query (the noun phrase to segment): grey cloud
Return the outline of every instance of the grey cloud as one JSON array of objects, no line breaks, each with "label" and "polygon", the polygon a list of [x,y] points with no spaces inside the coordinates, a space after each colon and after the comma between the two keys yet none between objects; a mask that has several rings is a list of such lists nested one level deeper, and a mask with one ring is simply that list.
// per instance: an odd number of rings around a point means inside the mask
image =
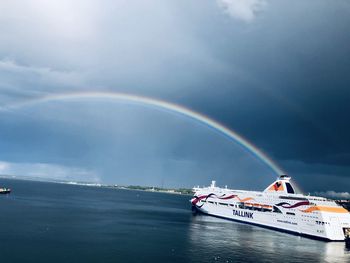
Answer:
[{"label": "grey cloud", "polygon": [[252,22],[255,18],[257,14],[263,11],[266,6],[267,2],[264,0],[217,0],[218,5],[227,13],[234,18],[241,20],[245,22]]},{"label": "grey cloud", "polygon": [[49,93],[70,91],[77,90],[85,84],[84,74],[73,71],[62,70],[58,70],[51,67],[40,67],[29,65],[24,65],[9,59],[2,59],[0,62],[0,93],[1,105],[4,106],[11,103],[31,98],[43,96],[49,94]]},{"label": "grey cloud", "polygon": [[342,199],[350,199],[350,193],[348,192],[339,192],[331,191],[328,191],[324,192],[315,192],[314,194],[318,196],[322,196],[326,197]]},{"label": "grey cloud", "polygon": [[0,60],[0,73],[14,74],[19,78],[23,77],[36,79],[39,83],[48,85],[46,87],[61,85],[74,87],[75,86],[81,86],[83,83],[83,79],[81,75],[75,72],[71,71],[65,71],[53,69],[49,67],[42,67],[30,66],[22,65],[13,60],[5,59]]}]

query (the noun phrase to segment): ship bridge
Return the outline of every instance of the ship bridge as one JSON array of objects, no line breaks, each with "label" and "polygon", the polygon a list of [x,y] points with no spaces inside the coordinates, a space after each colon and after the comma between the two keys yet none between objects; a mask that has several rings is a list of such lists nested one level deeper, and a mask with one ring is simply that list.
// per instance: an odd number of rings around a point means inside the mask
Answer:
[{"label": "ship bridge", "polygon": [[275,182],[274,182],[265,189],[264,192],[274,192],[290,194],[295,194],[296,192],[295,188],[290,181],[291,177],[290,177],[286,175],[282,175],[278,177]]}]

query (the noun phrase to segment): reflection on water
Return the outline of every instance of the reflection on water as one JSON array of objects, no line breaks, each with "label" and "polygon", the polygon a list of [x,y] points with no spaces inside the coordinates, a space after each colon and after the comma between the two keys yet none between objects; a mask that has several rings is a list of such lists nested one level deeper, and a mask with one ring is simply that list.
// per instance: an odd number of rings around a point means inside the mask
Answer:
[{"label": "reflection on water", "polygon": [[350,251],[346,249],[344,242],[325,242],[301,237],[245,224],[238,223],[205,215],[194,215],[189,230],[189,234],[190,246],[194,252],[191,256],[194,260],[210,262],[214,261],[223,262],[270,262],[274,261],[295,262],[350,262]]}]

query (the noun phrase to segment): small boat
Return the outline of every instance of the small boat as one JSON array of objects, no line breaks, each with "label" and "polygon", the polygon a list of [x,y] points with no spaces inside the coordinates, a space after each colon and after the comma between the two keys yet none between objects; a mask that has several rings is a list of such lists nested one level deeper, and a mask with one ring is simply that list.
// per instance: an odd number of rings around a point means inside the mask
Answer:
[{"label": "small boat", "polygon": [[9,194],[11,191],[11,189],[7,188],[0,188],[0,194]]}]

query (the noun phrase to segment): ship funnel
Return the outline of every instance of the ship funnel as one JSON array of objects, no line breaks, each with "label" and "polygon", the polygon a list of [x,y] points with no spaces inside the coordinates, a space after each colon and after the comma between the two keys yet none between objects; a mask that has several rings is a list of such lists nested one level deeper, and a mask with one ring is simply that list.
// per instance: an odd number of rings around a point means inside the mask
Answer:
[{"label": "ship funnel", "polygon": [[286,175],[280,175],[279,178],[281,180],[286,180],[288,181],[292,178],[290,176]]},{"label": "ship funnel", "polygon": [[213,180],[211,183],[211,187],[210,185],[211,188],[215,188],[216,181]]},{"label": "ship funnel", "polygon": [[286,175],[280,175],[276,180],[275,182],[274,182],[265,189],[264,192],[274,192],[290,194],[294,194],[296,193],[295,189],[292,185],[290,181],[291,179],[291,177]]}]

